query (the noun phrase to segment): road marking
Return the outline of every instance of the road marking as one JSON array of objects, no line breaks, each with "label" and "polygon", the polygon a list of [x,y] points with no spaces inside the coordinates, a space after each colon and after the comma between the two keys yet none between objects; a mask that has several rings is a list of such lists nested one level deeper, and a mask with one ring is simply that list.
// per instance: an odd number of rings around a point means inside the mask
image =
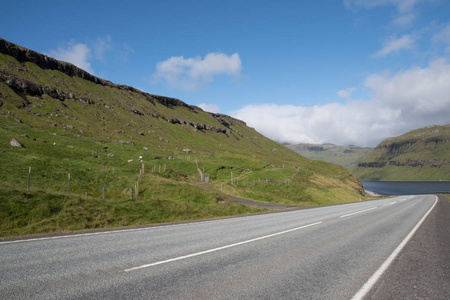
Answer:
[{"label": "road marking", "polygon": [[373,275],[369,279],[353,297],[352,300],[358,300],[363,299],[380,278],[408,242],[412,237],[436,205],[438,201],[438,197],[436,195],[436,199],[433,205],[421,219],[411,231],[399,245]]},{"label": "road marking", "polygon": [[389,204],[384,204],[383,207],[386,206],[392,205],[396,203],[396,200],[395,202],[387,203]]},{"label": "road marking", "polygon": [[348,214],[340,216],[340,218],[344,218],[357,214],[372,210],[377,208],[378,207],[373,207],[371,208],[370,208],[362,210]]},{"label": "road marking", "polygon": [[212,222],[217,222],[222,221],[227,219],[219,219],[217,220],[210,220],[195,222],[191,222],[179,224],[160,225],[156,225],[147,227],[136,228],[126,229],[122,229],[107,231],[103,231],[88,233],[84,233],[74,234],[55,236],[36,238],[23,239],[7,241],[0,242],[0,245],[7,244],[22,243],[39,241],[52,240],[72,238],[90,236],[111,234],[118,233],[124,233],[129,232],[150,230],[166,228],[186,226],[196,224],[202,224]]},{"label": "road marking", "polygon": [[143,265],[131,268],[124,270],[124,272],[128,272],[150,267],[158,265],[172,262],[188,258],[202,255],[238,246],[254,242],[272,237],[303,229],[317,225],[321,224],[323,222],[318,222],[310,224],[283,231],[268,235],[248,240],[232,244],[227,245],[220,247],[199,252],[174,258]]}]

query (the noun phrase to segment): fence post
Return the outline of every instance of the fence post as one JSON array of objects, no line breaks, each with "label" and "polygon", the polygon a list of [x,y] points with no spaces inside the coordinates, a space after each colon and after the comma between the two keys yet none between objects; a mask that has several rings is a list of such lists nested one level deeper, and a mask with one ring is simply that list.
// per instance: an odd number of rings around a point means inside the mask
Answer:
[{"label": "fence post", "polygon": [[68,175],[68,193],[70,196],[70,172]]},{"label": "fence post", "polygon": [[31,167],[29,167],[29,170],[27,184],[27,192],[29,192],[30,188],[30,181]]},{"label": "fence post", "polygon": [[136,199],[139,193],[139,180],[137,183],[136,194]]}]

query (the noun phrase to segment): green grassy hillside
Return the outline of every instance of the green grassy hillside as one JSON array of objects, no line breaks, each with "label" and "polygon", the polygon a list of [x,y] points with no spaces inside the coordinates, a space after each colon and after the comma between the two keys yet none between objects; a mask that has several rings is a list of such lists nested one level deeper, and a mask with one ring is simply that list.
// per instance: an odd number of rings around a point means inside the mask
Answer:
[{"label": "green grassy hillside", "polygon": [[298,144],[296,145],[287,145],[287,147],[305,157],[314,160],[321,160],[339,165],[352,171],[356,169],[359,163],[373,148],[366,147],[348,146],[342,146],[330,144]]},{"label": "green grassy hillside", "polygon": [[411,131],[397,137],[386,139],[381,143],[360,163],[354,172],[364,180],[450,180],[450,124],[443,126],[431,126]]},{"label": "green grassy hillside", "polygon": [[[362,188],[358,179],[348,171],[336,165],[306,159],[293,151],[266,138],[242,122],[225,115],[209,113],[176,99],[144,93],[131,87],[114,84],[91,75],[69,64],[57,61],[30,50],[0,40],[0,127],[0,236],[6,236],[128,226],[210,218],[259,212],[263,209],[239,205],[229,202],[219,192],[252,200],[300,206],[324,205],[361,200]],[[9,144],[15,138],[25,147],[14,147]],[[207,185],[208,191],[199,186]]]}]

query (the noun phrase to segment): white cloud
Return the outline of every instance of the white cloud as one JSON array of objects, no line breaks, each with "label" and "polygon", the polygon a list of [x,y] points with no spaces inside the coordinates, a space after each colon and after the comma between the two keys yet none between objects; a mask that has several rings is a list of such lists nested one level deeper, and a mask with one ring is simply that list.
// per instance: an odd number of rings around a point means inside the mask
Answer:
[{"label": "white cloud", "polygon": [[433,35],[432,41],[435,43],[442,43],[446,48],[447,53],[450,53],[450,23],[448,23],[443,29]]},{"label": "white cloud", "polygon": [[122,49],[121,48],[121,52],[119,55],[120,60],[124,63],[127,62],[130,56],[135,53],[135,50],[126,43],[124,43]]},{"label": "white cloud", "polygon": [[201,103],[201,104],[196,105],[205,111],[213,113],[219,113],[220,109],[219,110],[219,106],[212,104]]},{"label": "white cloud", "polygon": [[71,63],[84,70],[90,73],[94,72],[89,61],[91,57],[91,49],[84,44],[80,43],[76,44],[72,41],[64,47],[60,47],[55,50],[50,50],[49,56],[53,57],[59,60],[65,61]]},{"label": "white cloud", "polygon": [[95,59],[105,62],[105,57],[104,55],[106,51],[111,50],[111,40],[112,40],[110,35],[108,35],[103,38],[98,38],[96,39],[94,44],[93,45],[94,55]]},{"label": "white cloud", "polygon": [[232,77],[239,77],[242,69],[242,64],[238,53],[236,53],[230,56],[222,53],[211,53],[202,58],[198,57],[185,59],[183,56],[173,57],[161,62],[158,62],[156,66],[156,71],[153,75],[153,78],[156,82],[161,81],[165,83],[170,87],[186,91],[195,91],[206,86],[213,81],[214,76],[225,75]]},{"label": "white cloud", "polygon": [[342,145],[353,144],[363,146],[374,146],[386,138],[402,134],[410,130],[430,125],[441,125],[450,123],[450,84],[450,64],[443,58],[430,63],[427,68],[413,68],[392,75],[388,72],[371,75],[366,78],[365,84],[372,92],[371,100],[347,100],[345,104],[333,103],[309,107],[288,105],[267,104],[246,106],[231,114],[236,118],[244,120],[249,125],[268,137],[282,143],[321,143],[328,142]]},{"label": "white cloud", "polygon": [[337,94],[340,98],[344,98],[346,99],[350,98],[352,94],[356,91],[356,88],[346,88],[348,89],[341,90],[337,92]]},{"label": "white cloud", "polygon": [[413,35],[403,35],[402,37],[398,38],[392,37],[384,44],[383,48],[376,52],[373,56],[374,57],[380,57],[388,55],[392,53],[397,53],[401,51],[402,50],[408,50],[412,48],[413,48],[415,40],[412,36]]},{"label": "white cloud", "polygon": [[388,72],[370,76],[366,80],[365,84],[373,91],[373,97],[382,103],[396,109],[401,109],[406,116],[423,119],[427,117],[427,122],[438,121],[442,121],[441,115],[445,112],[445,118],[450,124],[450,66],[445,59],[439,59],[430,63],[428,68],[421,68],[417,67],[404,71],[398,73],[391,77]]},{"label": "white cloud", "polygon": [[91,65],[92,61],[100,61],[106,63],[105,52],[111,50],[111,36],[107,35],[104,37],[96,38],[94,41],[87,44],[81,43],[75,43],[75,41],[71,40],[55,50],[50,50],[48,55],[57,59],[71,63],[84,70],[90,73],[94,74],[94,71]]},{"label": "white cloud", "polygon": [[349,9],[354,9],[360,7],[369,9],[381,6],[394,6],[397,10],[397,15],[393,22],[394,24],[406,26],[412,24],[416,17],[415,9],[418,4],[422,2],[430,2],[434,0],[344,0],[344,5]]},{"label": "white cloud", "polygon": [[367,8],[371,8],[379,6],[390,5],[396,6],[399,11],[408,11],[412,9],[417,3],[425,1],[423,0],[344,0],[344,3],[348,8],[355,7],[359,6]]}]

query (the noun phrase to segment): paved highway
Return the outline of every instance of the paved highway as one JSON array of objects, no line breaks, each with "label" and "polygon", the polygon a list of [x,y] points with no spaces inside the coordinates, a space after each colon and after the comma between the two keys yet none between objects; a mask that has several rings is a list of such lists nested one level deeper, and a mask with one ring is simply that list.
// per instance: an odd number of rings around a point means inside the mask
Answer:
[{"label": "paved highway", "polygon": [[202,222],[93,233],[0,242],[0,299],[341,299],[362,298],[378,280],[387,266],[428,213],[432,211],[437,201],[435,195],[410,196],[340,205]]}]

